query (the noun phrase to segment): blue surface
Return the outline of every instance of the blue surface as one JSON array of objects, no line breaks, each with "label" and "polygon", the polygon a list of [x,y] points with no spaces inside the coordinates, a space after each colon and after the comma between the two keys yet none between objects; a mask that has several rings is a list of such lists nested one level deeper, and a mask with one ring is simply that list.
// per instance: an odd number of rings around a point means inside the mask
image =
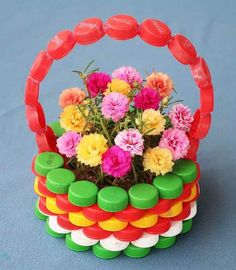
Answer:
[{"label": "blue surface", "polygon": [[[78,269],[82,270],[97,269],[147,269],[230,269],[236,269],[236,210],[235,129],[235,103],[236,97],[235,74],[236,26],[235,14],[236,6],[235,1],[148,1],[98,1],[85,0],[81,1],[27,1],[1,1],[0,18],[0,75],[1,79],[0,102],[0,118],[1,124],[0,141],[1,147],[0,178],[0,269]],[[112,261],[104,261],[95,257],[90,253],[75,253],[68,250],[62,240],[49,237],[44,230],[44,223],[37,220],[34,215],[33,208],[36,197],[33,192],[33,176],[30,170],[31,159],[36,152],[33,134],[29,132],[25,124],[23,98],[25,80],[30,67],[38,51],[45,47],[49,39],[58,31],[66,28],[73,29],[78,22],[87,17],[98,16],[105,20],[110,16],[119,13],[126,13],[135,16],[140,21],[148,17],[158,18],[166,22],[174,33],[179,32],[188,36],[196,46],[199,54],[205,57],[211,69],[215,88],[216,105],[213,120],[212,130],[206,140],[202,142],[199,154],[199,160],[202,170],[201,187],[202,191],[199,203],[199,212],[194,224],[194,229],[187,235],[181,238],[174,247],[168,250],[154,251],[147,258],[136,260],[122,256]],[[58,118],[57,96],[64,88],[78,85],[79,79],[70,71],[76,68],[82,68],[92,59],[96,59],[98,66],[109,72],[122,65],[131,65],[143,72],[152,68],[166,72],[172,76],[180,96],[185,98],[185,103],[195,108],[198,104],[198,91],[194,85],[187,67],[181,65],[174,60],[167,50],[150,47],[137,38],[126,42],[118,42],[106,38],[90,47],[77,47],[69,56],[54,64],[49,74],[42,84],[40,99],[46,109],[47,117],[49,122]]]}]

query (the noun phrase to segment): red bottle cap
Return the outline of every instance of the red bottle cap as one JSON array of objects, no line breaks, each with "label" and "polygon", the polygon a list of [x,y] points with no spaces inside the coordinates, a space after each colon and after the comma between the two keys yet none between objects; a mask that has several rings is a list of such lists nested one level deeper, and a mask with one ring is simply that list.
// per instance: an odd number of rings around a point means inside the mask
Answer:
[{"label": "red bottle cap", "polygon": [[201,88],[200,91],[200,109],[202,113],[203,114],[207,114],[213,111],[214,109],[214,95],[213,86],[209,86],[208,88]]},{"label": "red bottle cap", "polygon": [[119,212],[115,212],[114,215],[116,218],[122,221],[131,222],[135,221],[141,218],[145,213],[145,211],[140,209],[135,208],[130,205],[127,205],[129,206],[125,209]]},{"label": "red bottle cap", "polygon": [[38,103],[36,107],[31,107],[27,105],[26,108],[26,118],[28,122],[28,125],[32,132],[34,132],[40,134],[44,133],[46,130],[46,122],[44,112],[42,107],[40,103]]},{"label": "red bottle cap", "polygon": [[182,212],[178,215],[174,217],[171,218],[172,221],[179,221],[183,220],[189,216],[190,215],[191,207],[190,209],[190,204],[189,202],[185,202],[184,204],[183,202],[183,207]]},{"label": "red bottle cap", "polygon": [[170,229],[171,224],[170,219],[166,218],[158,217],[158,222],[153,226],[145,229],[145,232],[152,234],[161,234],[165,232]]},{"label": "red bottle cap", "polygon": [[166,212],[171,208],[172,204],[172,201],[174,200],[166,199],[159,199],[159,201],[153,208],[149,209],[148,210],[149,213],[156,214],[160,214]]},{"label": "red bottle cap", "polygon": [[134,241],[138,239],[142,236],[143,232],[143,229],[139,228],[137,228],[129,224],[126,228],[120,231],[114,232],[113,233],[113,234],[117,239],[121,241],[125,241],[129,242],[130,241]]},{"label": "red bottle cap", "polygon": [[149,44],[154,46],[161,47],[166,45],[170,39],[171,37],[171,32],[168,26],[162,22],[154,19],[146,19],[140,26],[140,30],[139,34],[142,39]]},{"label": "red bottle cap", "polygon": [[60,226],[65,229],[70,230],[76,230],[80,229],[80,227],[73,224],[69,221],[69,219],[68,214],[61,214],[57,216],[57,221]]},{"label": "red bottle cap", "polygon": [[48,126],[47,127],[45,133],[41,134],[36,134],[36,142],[38,147],[39,153],[48,151],[51,152],[58,152],[58,150],[56,144],[56,138],[54,133],[52,129]]},{"label": "red bottle cap", "polygon": [[192,43],[185,37],[183,35],[177,34],[171,40],[168,45],[168,47],[172,54],[177,60],[183,64],[188,65],[186,64],[191,64],[196,60],[197,54],[195,49]]},{"label": "red bottle cap", "polygon": [[173,201],[176,201],[174,202],[181,201],[182,201],[186,199],[191,195],[191,191],[194,184],[192,183],[188,184],[184,184],[183,187],[183,191],[181,195]]},{"label": "red bottle cap", "polygon": [[88,219],[99,222],[99,221],[103,221],[108,219],[112,217],[113,213],[109,212],[107,212],[98,207],[97,203],[88,207],[84,207],[83,209],[83,213]]},{"label": "red bottle cap", "polygon": [[136,19],[130,16],[121,14],[122,15],[116,15],[109,18],[106,23],[104,27],[105,27],[105,31],[107,35],[111,37],[112,39],[121,40],[125,40],[130,39],[134,37],[138,34],[138,23]]},{"label": "red bottle cap", "polygon": [[62,210],[66,212],[79,212],[81,211],[81,207],[71,204],[68,200],[68,194],[57,194],[56,197],[56,205]]},{"label": "red bottle cap", "polygon": [[48,72],[52,64],[53,60],[53,59],[49,57],[47,53],[45,51],[41,51],[37,56],[30,70],[30,76],[34,79],[38,81],[42,81],[44,79]]},{"label": "red bottle cap", "polygon": [[195,82],[199,88],[206,88],[211,86],[211,75],[208,66],[206,62],[203,57],[198,57],[195,62],[190,65],[190,69],[194,80],[195,80]]},{"label": "red bottle cap", "polygon": [[208,114],[204,115],[200,113],[202,112],[198,109],[195,113],[194,116],[194,120],[192,123],[192,125],[189,134],[192,137],[196,139],[203,139],[208,134],[211,123],[211,114]]},{"label": "red bottle cap", "polygon": [[197,139],[193,139],[195,138],[188,137],[189,141],[189,147],[187,155],[186,154],[186,159],[189,159],[193,161],[196,161],[198,148],[199,148],[199,140]]},{"label": "red bottle cap", "polygon": [[54,216],[57,215],[53,213],[47,209],[46,204],[46,198],[40,197],[39,196],[39,201],[38,206],[39,210],[44,214],[50,216]]},{"label": "red bottle cap", "polygon": [[110,236],[111,234],[111,232],[106,231],[99,227],[99,226],[97,223],[91,226],[85,227],[83,229],[84,234],[88,237],[92,239],[94,239],[98,240],[106,238]]},{"label": "red bottle cap", "polygon": [[67,55],[73,48],[76,42],[74,36],[72,32],[68,30],[64,30],[56,34],[49,42],[47,47],[47,51],[52,58],[57,60]]},{"label": "red bottle cap", "polygon": [[28,77],[26,82],[25,91],[25,105],[27,105],[31,107],[37,107],[38,102],[39,90],[39,83],[40,82],[36,81],[30,77]]},{"label": "red bottle cap", "polygon": [[55,194],[47,189],[46,184],[46,177],[40,176],[38,178],[38,188],[39,192],[43,194],[44,196],[49,197],[55,197],[56,194]]},{"label": "red bottle cap", "polygon": [[88,18],[79,23],[76,27],[74,31],[75,38],[77,42],[78,43],[82,45],[88,45],[93,43],[97,41],[103,37],[105,33],[104,34],[103,23],[100,18]]}]

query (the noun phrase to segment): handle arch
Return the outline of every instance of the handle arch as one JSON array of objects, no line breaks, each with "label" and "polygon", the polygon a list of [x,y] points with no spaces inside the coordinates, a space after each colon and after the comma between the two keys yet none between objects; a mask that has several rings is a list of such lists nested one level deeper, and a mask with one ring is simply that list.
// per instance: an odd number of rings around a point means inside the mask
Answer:
[{"label": "handle arch", "polygon": [[58,151],[56,145],[56,138],[51,128],[47,125],[44,112],[39,100],[40,83],[44,80],[54,62],[66,56],[73,48],[77,44],[86,46],[98,41],[106,35],[115,40],[127,40],[138,36],[145,42],[152,46],[158,47],[162,47],[166,46],[175,59],[182,64],[188,66],[200,93],[200,104],[194,115],[194,120],[188,135],[190,142],[190,148],[187,157],[192,160],[196,160],[200,140],[206,137],[209,131],[211,124],[211,114],[214,109],[214,90],[210,72],[206,62],[203,57],[197,55],[197,51],[191,41],[181,34],[177,34],[172,37],[171,31],[165,23],[155,19],[145,19],[140,25],[135,18],[128,15],[114,15],[108,19],[104,24],[100,18],[88,18],[82,21],[75,27],[74,31],[66,30],[57,33],[49,42],[46,49],[39,52],[30,70],[26,81],[25,92],[25,98],[26,118],[30,129],[34,133],[39,152],[50,151]]}]

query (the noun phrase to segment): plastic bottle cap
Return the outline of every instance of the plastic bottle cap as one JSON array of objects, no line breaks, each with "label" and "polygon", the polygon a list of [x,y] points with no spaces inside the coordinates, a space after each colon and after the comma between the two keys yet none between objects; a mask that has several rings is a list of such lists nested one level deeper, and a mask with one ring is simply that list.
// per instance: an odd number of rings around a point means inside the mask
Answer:
[{"label": "plastic bottle cap", "polygon": [[91,246],[97,243],[99,241],[97,240],[91,239],[89,238],[84,234],[82,229],[80,229],[78,230],[72,231],[71,233],[71,237],[72,241],[79,245],[84,246]]},{"label": "plastic bottle cap", "polygon": [[181,233],[182,229],[182,221],[172,221],[169,230],[162,234],[161,235],[161,236],[168,237],[172,237],[177,235]]},{"label": "plastic bottle cap", "polygon": [[113,217],[109,219],[104,221],[98,222],[99,226],[103,229],[109,231],[113,231],[113,232],[122,230],[127,227],[128,223],[123,221],[121,221],[114,217]]},{"label": "plastic bottle cap", "polygon": [[71,236],[72,235],[68,234],[66,236],[66,246],[70,249],[77,252],[86,251],[90,249],[90,246],[83,246],[79,245],[72,241]]},{"label": "plastic bottle cap", "polygon": [[126,256],[134,258],[141,258],[146,256],[150,253],[151,249],[152,248],[143,248],[137,247],[132,244],[129,244],[129,245],[123,252]]},{"label": "plastic bottle cap", "polygon": [[62,136],[65,132],[65,129],[61,127],[60,122],[58,121],[54,122],[49,124],[49,125],[52,129],[55,135],[58,137]]},{"label": "plastic bottle cap", "polygon": [[185,183],[189,183],[195,180],[197,176],[197,165],[193,161],[185,159],[181,159],[176,161],[174,166],[173,169],[172,173],[182,178],[183,182]]},{"label": "plastic bottle cap", "polygon": [[88,227],[84,227],[83,230],[84,233],[87,237],[98,240],[106,238],[110,236],[111,234],[111,232],[103,230],[97,223],[93,225]]},{"label": "plastic bottle cap", "polygon": [[71,204],[68,200],[68,194],[57,194],[56,197],[56,205],[62,210],[66,212],[77,212],[81,211],[81,207]]},{"label": "plastic bottle cap", "polygon": [[57,221],[60,226],[65,229],[72,231],[72,230],[76,230],[80,229],[80,227],[75,225],[70,222],[68,214],[62,214],[57,216]]},{"label": "plastic bottle cap", "polygon": [[181,233],[182,234],[184,234],[190,231],[192,227],[193,221],[194,220],[191,219],[183,221],[183,227]]},{"label": "plastic bottle cap", "polygon": [[132,186],[129,190],[129,193],[130,203],[133,207],[141,209],[148,209],[154,207],[154,205],[156,205],[158,201],[158,192],[156,188],[152,185],[144,183],[139,183],[141,184],[136,184]]},{"label": "plastic bottle cap", "polygon": [[64,194],[68,192],[69,187],[71,183],[75,181],[76,178],[74,173],[71,171],[67,169],[61,168],[57,168],[59,169],[54,169],[52,170],[47,174],[46,185],[49,190],[57,194]]},{"label": "plastic bottle cap", "polygon": [[88,207],[83,208],[83,213],[87,218],[98,222],[99,221],[103,221],[108,219],[112,217],[113,214],[111,212],[107,212],[98,207],[97,203]]},{"label": "plastic bottle cap", "polygon": [[89,206],[95,203],[96,203],[97,198],[98,188],[94,183],[84,180],[80,180],[82,181],[77,181],[71,184],[69,188],[68,197],[69,201],[73,204],[78,206],[82,206],[84,207]]},{"label": "plastic bottle cap", "polygon": [[145,232],[152,234],[160,234],[165,233],[168,229],[169,231],[169,229],[171,225],[170,219],[166,218],[163,218],[159,217],[158,220],[158,222],[153,226],[145,229]]},{"label": "plastic bottle cap", "polygon": [[100,243],[102,247],[110,251],[119,251],[123,250],[128,247],[129,243],[130,242],[122,241],[118,240],[114,235],[110,235],[110,236],[106,238],[101,240]]},{"label": "plastic bottle cap", "polygon": [[154,246],[155,248],[162,249],[168,248],[175,244],[176,240],[176,236],[170,237],[166,237],[160,236],[159,239],[158,243]]},{"label": "plastic bottle cap", "polygon": [[129,204],[127,208],[119,212],[114,213],[114,215],[117,219],[128,222],[132,222],[137,220],[144,216],[145,212],[144,210],[138,209],[133,207]]},{"label": "plastic bottle cap", "polygon": [[98,206],[102,209],[109,212],[117,212],[122,210],[126,208],[128,204],[128,195],[126,191],[122,188],[113,186],[108,186],[110,187],[106,187],[100,190],[98,194]]},{"label": "plastic bottle cap", "polygon": [[65,234],[70,232],[70,230],[65,229],[61,227],[58,223],[57,218],[57,216],[49,216],[48,219],[48,224],[51,230],[52,230],[57,233]]},{"label": "plastic bottle cap", "polygon": [[154,179],[153,184],[158,190],[160,198],[169,199],[174,199],[178,197],[182,194],[183,190],[183,184],[181,178],[173,174],[169,173],[163,176],[161,175],[158,176]]},{"label": "plastic bottle cap", "polygon": [[73,224],[80,227],[87,227],[92,225],[96,223],[96,222],[86,218],[83,214],[82,210],[81,212],[75,213],[69,213],[69,221]]},{"label": "plastic bottle cap", "polygon": [[120,231],[114,232],[113,233],[114,236],[118,239],[122,241],[128,241],[126,242],[134,241],[141,237],[143,233],[143,229],[135,227],[129,224],[126,228]]},{"label": "plastic bottle cap", "polygon": [[51,236],[57,238],[63,238],[67,235],[66,234],[58,233],[53,231],[49,226],[48,220],[47,218],[47,222],[45,224],[45,228],[47,233]]},{"label": "plastic bottle cap", "polygon": [[45,220],[47,220],[47,216],[40,212],[39,208],[38,207],[38,202],[37,200],[35,206],[34,210],[35,216],[39,218],[41,220],[47,221]]},{"label": "plastic bottle cap", "polygon": [[38,155],[37,156],[35,160],[35,170],[39,175],[46,176],[48,172],[54,169],[62,167],[64,163],[64,161],[61,155],[58,154],[53,152],[44,152]]},{"label": "plastic bottle cap", "polygon": [[100,243],[95,244],[92,248],[94,255],[100,258],[105,259],[111,259],[119,256],[120,255],[120,251],[112,251],[106,250],[106,249],[102,247]]},{"label": "plastic bottle cap", "polygon": [[142,236],[138,239],[134,241],[132,241],[132,244],[138,247],[144,248],[148,248],[153,246],[157,243],[159,239],[159,235],[155,235],[144,232]]},{"label": "plastic bottle cap", "polygon": [[158,216],[155,214],[146,213],[143,217],[136,221],[132,222],[130,222],[130,224],[138,228],[146,228],[154,226],[157,222],[158,220]]}]

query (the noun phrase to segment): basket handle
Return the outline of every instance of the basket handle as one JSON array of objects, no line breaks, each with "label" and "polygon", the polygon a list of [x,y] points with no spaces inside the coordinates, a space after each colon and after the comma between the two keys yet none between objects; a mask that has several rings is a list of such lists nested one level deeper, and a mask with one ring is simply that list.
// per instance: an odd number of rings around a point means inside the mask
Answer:
[{"label": "basket handle", "polygon": [[139,25],[136,19],[128,15],[116,15],[111,17],[104,23],[98,18],[88,18],[79,23],[76,27],[74,31],[65,30],[58,33],[49,41],[47,49],[39,52],[31,68],[26,82],[25,95],[26,117],[29,127],[35,134],[39,152],[50,151],[58,151],[56,145],[56,138],[51,128],[47,125],[43,109],[38,100],[40,83],[46,76],[53,62],[64,57],[72,50],[76,43],[83,45],[89,45],[100,40],[106,33],[111,39],[122,40],[127,40],[133,38],[138,35],[140,38],[150,45],[158,47],[167,46],[169,50],[176,60],[185,65],[189,66],[193,78],[200,91],[200,106],[196,111],[194,115],[194,120],[188,135],[190,140],[190,148],[187,157],[192,160],[196,160],[196,156],[198,149],[200,140],[207,136],[209,130],[211,125],[211,114],[214,108],[214,91],[211,79],[211,75],[206,62],[202,57],[198,56],[193,44],[184,36],[180,34],[172,36],[169,27],[161,21],[154,19],[146,19]]}]

